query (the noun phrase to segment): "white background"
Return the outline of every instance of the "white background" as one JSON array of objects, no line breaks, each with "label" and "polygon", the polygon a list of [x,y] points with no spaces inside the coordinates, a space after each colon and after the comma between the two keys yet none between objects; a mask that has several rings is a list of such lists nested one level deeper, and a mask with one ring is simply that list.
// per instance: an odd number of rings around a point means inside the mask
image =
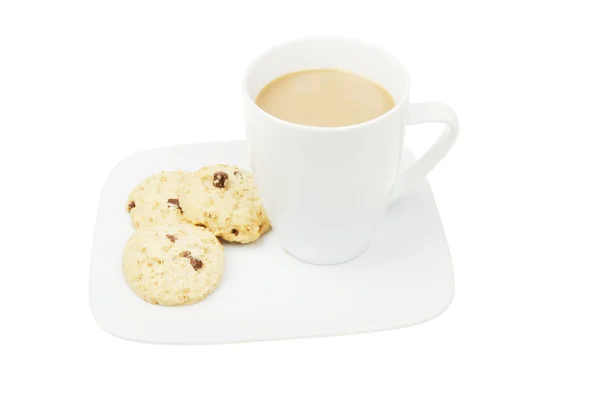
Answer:
[{"label": "white background", "polygon": [[[55,393],[64,398],[244,398],[255,394],[266,399],[348,398],[463,399],[530,399],[541,398],[598,399],[600,395],[600,152],[600,23],[592,2],[509,1],[495,2],[437,1],[194,1],[7,1],[0,3],[0,155],[2,232],[0,286],[2,379],[0,398],[16,399]],[[128,342],[109,336],[95,324],[88,306],[88,271],[97,202],[105,176],[118,161],[140,150],[182,143],[244,138],[239,81],[247,62],[258,53],[287,38],[326,34],[345,35],[368,40],[397,54],[412,74],[412,101],[439,100],[454,106],[462,125],[458,144],[430,177],[447,234],[455,266],[456,292],[452,306],[432,322],[407,329],[355,336],[201,347],[154,346]],[[412,127],[407,145],[416,151],[424,149],[439,130],[439,126]]]}]

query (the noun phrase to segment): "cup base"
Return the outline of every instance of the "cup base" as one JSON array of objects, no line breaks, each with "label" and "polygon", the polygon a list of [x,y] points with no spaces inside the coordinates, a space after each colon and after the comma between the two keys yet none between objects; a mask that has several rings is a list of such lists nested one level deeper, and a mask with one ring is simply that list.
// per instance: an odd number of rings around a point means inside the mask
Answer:
[{"label": "cup base", "polygon": [[317,265],[337,265],[346,263],[351,261],[358,257],[368,250],[372,242],[370,242],[365,246],[364,246],[358,251],[354,251],[349,255],[330,257],[320,255],[304,256],[289,250],[285,245],[281,244],[281,246],[286,253],[298,260],[308,264]]}]

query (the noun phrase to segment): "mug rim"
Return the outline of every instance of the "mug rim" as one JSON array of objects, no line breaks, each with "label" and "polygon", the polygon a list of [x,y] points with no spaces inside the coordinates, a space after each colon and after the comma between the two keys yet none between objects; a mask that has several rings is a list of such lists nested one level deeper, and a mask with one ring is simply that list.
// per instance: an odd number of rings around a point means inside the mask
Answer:
[{"label": "mug rim", "polygon": [[[243,95],[245,99],[251,103],[251,107],[258,111],[262,115],[279,123],[293,127],[316,131],[338,131],[362,128],[370,124],[374,124],[387,118],[392,114],[398,111],[407,100],[410,89],[410,80],[407,69],[394,54],[378,46],[364,40],[341,36],[309,36],[305,37],[288,40],[275,45],[257,55],[247,66],[243,76]],[[383,114],[370,120],[356,124],[344,126],[326,127],[299,124],[281,119],[270,114],[265,111],[257,105],[250,95],[248,87],[249,76],[251,71],[260,60],[267,55],[275,50],[301,42],[314,41],[323,39],[344,41],[365,46],[382,53],[394,61],[402,72],[404,80],[405,89],[399,101],[389,110]]]}]

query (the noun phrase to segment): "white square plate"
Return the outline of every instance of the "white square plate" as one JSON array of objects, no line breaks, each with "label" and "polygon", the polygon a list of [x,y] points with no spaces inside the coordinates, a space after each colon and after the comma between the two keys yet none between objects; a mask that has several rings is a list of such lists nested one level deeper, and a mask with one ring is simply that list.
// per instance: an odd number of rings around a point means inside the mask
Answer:
[{"label": "white square plate", "polygon": [[[296,338],[356,333],[404,327],[427,321],[442,313],[451,303],[454,287],[452,266],[444,232],[430,188],[426,182],[390,208],[371,247],[359,257],[348,263],[332,266],[317,266],[304,263],[288,255],[278,244],[272,231],[254,243],[246,245],[225,244],[225,272],[220,287],[204,301],[191,306],[165,307],[148,304],[135,296],[123,279],[121,261],[123,248],[133,230],[129,215],[125,211],[126,200],[131,189],[144,178],[160,171],[180,169],[194,171],[207,164],[218,163],[234,164],[249,169],[246,142],[238,141],[187,145],[145,151],[124,160],[111,171],[102,190],[93,245],[90,279],[90,297],[92,312],[98,324],[109,333],[122,338],[144,342],[202,344]],[[415,161],[414,157],[405,150],[403,157],[403,167]]]}]

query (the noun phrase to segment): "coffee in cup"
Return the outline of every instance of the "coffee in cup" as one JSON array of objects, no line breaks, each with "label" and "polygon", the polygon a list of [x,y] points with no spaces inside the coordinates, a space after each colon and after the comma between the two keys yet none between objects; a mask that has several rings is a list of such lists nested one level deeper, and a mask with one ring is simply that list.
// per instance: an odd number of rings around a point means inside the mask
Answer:
[{"label": "coffee in cup", "polygon": [[280,119],[302,125],[325,127],[336,127],[354,125],[374,119],[384,114],[393,108],[395,104],[393,98],[385,89],[373,82],[355,74],[341,70],[325,69],[316,69],[293,72],[274,79],[261,90],[255,101],[258,106],[268,113]]}]

